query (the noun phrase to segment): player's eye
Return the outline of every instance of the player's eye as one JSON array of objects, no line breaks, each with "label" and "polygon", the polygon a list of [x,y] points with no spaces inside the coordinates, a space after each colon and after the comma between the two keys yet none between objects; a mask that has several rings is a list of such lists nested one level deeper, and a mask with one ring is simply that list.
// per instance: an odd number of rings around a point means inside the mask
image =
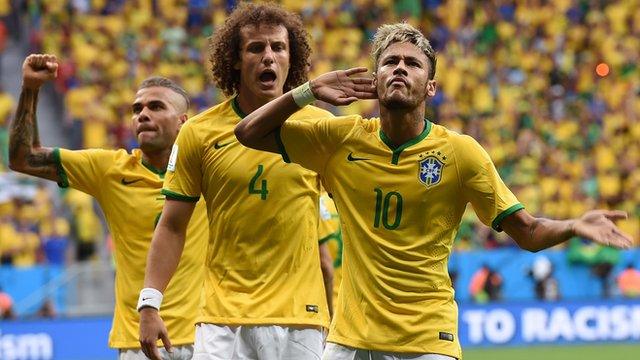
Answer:
[{"label": "player's eye", "polygon": [[252,44],[248,46],[247,51],[251,52],[252,53],[258,53],[262,51],[264,47],[263,44]]}]

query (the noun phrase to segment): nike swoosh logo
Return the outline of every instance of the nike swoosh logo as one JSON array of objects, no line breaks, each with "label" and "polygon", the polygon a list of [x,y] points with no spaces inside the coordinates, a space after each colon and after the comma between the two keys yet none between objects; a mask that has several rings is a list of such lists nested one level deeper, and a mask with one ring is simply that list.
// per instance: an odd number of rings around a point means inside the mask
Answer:
[{"label": "nike swoosh logo", "polygon": [[234,142],[232,140],[231,142],[220,144],[222,143],[217,142],[214,144],[214,148],[217,149],[219,149],[226,146],[231,144],[232,143]]},{"label": "nike swoosh logo", "polygon": [[365,160],[369,160],[371,159],[367,158],[354,157],[352,152],[348,154],[347,160],[350,161],[358,161]]},{"label": "nike swoosh logo", "polygon": [[143,179],[136,179],[129,181],[128,181],[124,178],[122,178],[121,181],[122,184],[125,185],[129,185],[142,180]]}]

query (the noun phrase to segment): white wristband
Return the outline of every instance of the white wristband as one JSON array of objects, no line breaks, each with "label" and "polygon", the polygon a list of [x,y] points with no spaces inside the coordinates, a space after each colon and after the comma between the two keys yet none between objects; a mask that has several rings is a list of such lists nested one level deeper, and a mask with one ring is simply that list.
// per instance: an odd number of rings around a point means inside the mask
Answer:
[{"label": "white wristband", "polygon": [[139,311],[143,308],[148,307],[156,308],[154,309],[159,310],[163,299],[163,294],[156,289],[152,288],[143,288],[140,292],[139,298],[137,306],[137,310]]},{"label": "white wristband", "polygon": [[317,100],[311,90],[309,81],[292,90],[292,95],[294,100],[297,105],[301,108]]}]

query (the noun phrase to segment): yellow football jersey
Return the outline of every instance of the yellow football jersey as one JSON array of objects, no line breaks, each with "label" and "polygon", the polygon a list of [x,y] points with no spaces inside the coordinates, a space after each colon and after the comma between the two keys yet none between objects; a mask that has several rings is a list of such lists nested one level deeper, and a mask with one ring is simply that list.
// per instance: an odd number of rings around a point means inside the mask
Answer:
[{"label": "yellow football jersey", "polygon": [[[280,156],[247,148],[241,145],[234,136],[234,128],[243,116],[234,98],[207,110],[189,120],[181,129],[171,156],[163,192],[169,198],[193,202],[202,194],[206,201],[210,220],[210,238],[204,287],[205,303],[198,318],[199,322],[231,325],[252,324],[307,325],[328,326],[329,319],[318,253],[318,209],[320,182],[317,174],[298,165],[284,163]],[[292,116],[297,119],[331,116],[328,112],[309,105]]]},{"label": "yellow football jersey", "polygon": [[[143,162],[141,150],[136,149],[130,154],[123,150],[107,150],[95,149],[75,151],[55,148],[54,153],[58,162],[59,186],[65,187],[69,186],[94,196],[102,208],[115,245],[115,306],[113,322],[108,345],[114,348],[139,348],[139,315],[136,309],[139,292],[143,287],[147,256],[154,230],[166,199],[161,193],[164,173]],[[197,205],[188,227],[185,245],[179,265],[165,292],[160,314],[166,325],[173,345],[194,343],[195,321],[199,306],[201,286],[204,275],[204,255],[208,242],[208,224],[205,204],[202,200]]]},{"label": "yellow football jersey", "polygon": [[343,276],[334,319],[331,326],[328,341],[358,348],[391,352],[438,353],[460,358],[461,352],[457,334],[457,309],[447,267],[453,241],[466,205],[470,202],[481,220],[499,230],[502,219],[523,207],[501,180],[490,158],[478,143],[470,137],[458,134],[425,120],[425,130],[417,137],[395,148],[381,130],[379,119],[362,119],[359,115],[303,122],[288,120],[277,134],[284,161],[293,161],[319,173],[326,189],[332,195],[339,213],[344,237]]}]

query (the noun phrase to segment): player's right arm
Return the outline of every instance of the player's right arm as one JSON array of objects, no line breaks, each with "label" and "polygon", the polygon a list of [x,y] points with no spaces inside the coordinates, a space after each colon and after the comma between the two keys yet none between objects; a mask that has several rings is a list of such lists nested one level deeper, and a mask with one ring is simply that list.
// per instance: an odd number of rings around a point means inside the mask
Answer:
[{"label": "player's right arm", "polygon": [[[167,199],[153,237],[147,260],[144,284],[145,289],[155,289],[161,293],[165,290],[178,265],[184,246],[187,226],[196,204],[195,202],[184,201]],[[140,344],[145,355],[151,359],[161,359],[160,355],[156,346],[156,340],[161,339],[167,351],[171,350],[171,345],[167,330],[156,308],[149,306],[147,307],[139,308],[140,316]],[[198,293],[191,296],[199,296]]]},{"label": "player's right arm", "polygon": [[54,79],[57,75],[58,64],[55,56],[38,54],[28,56],[23,63],[23,84],[15,117],[10,127],[9,148],[9,168],[15,171],[59,182],[58,168],[53,149],[41,146],[39,136],[36,116],[39,88],[47,81]]},{"label": "player's right arm", "polygon": [[288,118],[302,107],[316,99],[338,106],[348,105],[359,99],[372,99],[376,98],[375,88],[372,84],[372,79],[368,78],[350,76],[365,73],[367,68],[351,68],[353,69],[335,71],[324,74],[298,88],[286,93],[264,105],[245,117],[235,128],[235,134],[240,143],[254,149],[276,153],[280,152],[277,139],[277,131]]}]

